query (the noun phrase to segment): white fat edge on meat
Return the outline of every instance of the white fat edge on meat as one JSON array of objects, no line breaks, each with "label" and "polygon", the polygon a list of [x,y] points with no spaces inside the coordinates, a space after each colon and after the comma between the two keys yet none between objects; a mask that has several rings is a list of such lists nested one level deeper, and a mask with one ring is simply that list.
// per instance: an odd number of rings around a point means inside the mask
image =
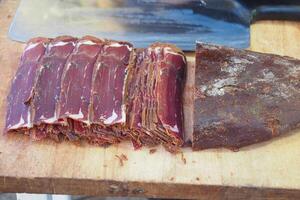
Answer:
[{"label": "white fat edge on meat", "polygon": [[35,43],[31,43],[26,46],[24,51],[26,52],[27,51],[33,48],[34,48],[40,44],[42,43],[37,43],[39,42]]},{"label": "white fat edge on meat", "polygon": [[105,119],[106,118],[102,117],[99,119],[104,119],[103,123],[107,125],[112,124],[112,122],[114,122],[117,118],[118,116],[114,110],[112,111],[112,115],[109,117]]},{"label": "white fat edge on meat", "polygon": [[[129,60],[128,64],[125,69],[125,75],[123,83],[122,94],[122,102],[124,102],[123,96],[124,98],[126,88],[126,84],[128,77],[128,69],[130,62]],[[125,122],[126,120],[126,108],[124,103],[122,103],[121,110],[121,119],[118,121],[114,123],[116,123]],[[121,46],[125,46],[118,43],[115,43],[109,46],[116,46],[120,47]],[[129,51],[130,54],[132,50],[132,48],[127,45],[126,45]]]},{"label": "white fat edge on meat", "polygon": [[114,43],[110,44],[109,43],[108,47],[121,47],[126,46],[129,51],[132,51],[132,47],[128,46],[130,45],[125,44],[121,44],[117,42]]},{"label": "white fat edge on meat", "polygon": [[161,69],[159,71],[159,75],[162,76],[164,71],[165,70]]},{"label": "white fat edge on meat", "polygon": [[174,132],[179,133],[179,130],[177,125],[176,124],[173,126],[167,125],[168,129],[169,129]]},{"label": "white fat edge on meat", "polygon": [[162,47],[155,47],[154,50],[155,53],[158,54],[161,52]]},{"label": "white fat edge on meat", "polygon": [[88,126],[92,125],[90,124],[92,123],[88,120],[82,120],[80,121],[84,123]]},{"label": "white fat edge on meat", "polygon": [[128,69],[130,62],[129,60],[128,64],[125,69],[125,75],[123,83],[122,94],[122,104],[121,108],[122,116],[120,121],[122,122],[126,122],[126,107],[124,103],[124,99],[123,99],[125,96],[127,82],[128,76]]},{"label": "white fat edge on meat", "polygon": [[[115,121],[115,120],[118,116],[110,123],[114,122],[112,123],[116,124],[121,123],[125,123],[126,121],[126,115],[125,106],[126,105],[122,104],[121,109],[121,118],[119,120]],[[113,112],[112,117],[114,114]],[[115,114],[117,115],[116,112]],[[113,111],[114,113],[114,110]]]},{"label": "white fat edge on meat", "polygon": [[78,114],[74,114],[66,113],[68,118],[75,119],[73,120],[78,120],[84,118],[84,116],[80,107]]},{"label": "white fat edge on meat", "polygon": [[78,47],[82,45],[95,45],[98,44],[90,40],[80,40],[77,44]]},{"label": "white fat edge on meat", "polygon": [[18,123],[12,126],[10,125],[9,124],[8,129],[12,129],[11,130],[20,128],[24,126],[25,122],[25,119],[24,121],[22,114]]},{"label": "white fat edge on meat", "polygon": [[70,62],[68,62],[66,67],[65,71],[69,71],[70,66],[71,68],[72,63]]},{"label": "white fat edge on meat", "polygon": [[45,49],[47,46],[48,45],[44,42],[32,42],[28,44],[25,48],[24,52],[25,52],[33,48],[34,48],[39,45],[42,44]]},{"label": "white fat edge on meat", "polygon": [[126,122],[126,108],[125,104],[122,104],[122,108],[121,106],[122,112],[122,118],[121,116],[120,122]]},{"label": "white fat edge on meat", "polygon": [[43,115],[40,117],[41,122],[50,124],[53,123],[57,122],[58,120],[56,113],[57,112],[55,112],[53,117],[47,118]]},{"label": "white fat edge on meat", "polygon": [[29,128],[33,127],[33,125],[31,121],[31,114],[30,109],[28,109],[27,118],[27,125],[25,125]]},{"label": "white fat edge on meat", "polygon": [[88,45],[89,46],[96,45],[98,44],[90,40],[81,40],[79,41],[78,41],[75,48],[76,48],[75,53],[77,53],[79,49],[80,46],[83,45]]},{"label": "white fat edge on meat", "polygon": [[178,56],[180,56],[185,64],[186,64],[186,61],[185,56],[177,52],[175,52],[171,49],[173,48],[167,47],[155,47],[154,50],[156,54],[159,54],[162,48],[164,49],[164,53],[165,55],[170,54]]},{"label": "white fat edge on meat", "polygon": [[53,48],[51,47],[64,46],[70,44],[71,43],[74,47],[75,45],[75,43],[73,42],[68,41],[70,42],[57,41],[59,42],[50,43],[49,45],[49,49]]}]

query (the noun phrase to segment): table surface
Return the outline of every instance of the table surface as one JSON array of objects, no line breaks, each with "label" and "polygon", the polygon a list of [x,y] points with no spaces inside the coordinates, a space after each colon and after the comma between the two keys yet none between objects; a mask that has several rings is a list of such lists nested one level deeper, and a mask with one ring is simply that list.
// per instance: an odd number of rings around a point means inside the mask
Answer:
[{"label": "table surface", "polygon": [[[0,132],[0,191],[9,192],[61,193],[70,194],[140,196],[178,198],[192,198],[201,197],[205,199],[241,198],[245,197],[260,198],[291,198],[300,197],[300,131],[296,130],[284,136],[259,144],[243,148],[236,152],[224,149],[216,149],[194,152],[187,148],[183,150],[182,154],[173,155],[158,146],[155,153],[150,154],[148,147],[134,152],[130,144],[124,143],[106,148],[87,145],[78,146],[68,142],[58,143],[48,140],[40,142],[32,142],[27,137],[20,135],[3,136]],[[300,23],[279,21],[261,21],[251,26],[251,49],[256,51],[276,53],[300,58],[300,43],[296,43],[300,38]],[[0,23],[0,61],[1,69],[0,78],[1,82],[0,89],[0,129],[2,132],[4,125],[6,108],[6,98],[11,80],[16,72],[18,61],[22,51],[23,45],[9,40],[7,36],[7,32],[19,1],[1,0],[0,5],[1,18]],[[191,53],[188,57],[189,63],[189,73],[192,73],[194,57]],[[128,158],[122,165],[118,157],[123,154]]]}]

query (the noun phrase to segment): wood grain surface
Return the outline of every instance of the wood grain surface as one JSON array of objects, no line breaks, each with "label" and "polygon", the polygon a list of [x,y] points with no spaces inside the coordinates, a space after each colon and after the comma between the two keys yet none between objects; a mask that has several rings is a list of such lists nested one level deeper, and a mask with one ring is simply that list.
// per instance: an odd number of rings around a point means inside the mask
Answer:
[{"label": "wood grain surface", "polygon": [[[68,142],[58,144],[52,141],[33,142],[21,135],[4,136],[2,132],[4,125],[6,108],[6,98],[11,80],[15,74],[23,45],[9,40],[7,36],[7,32],[19,1],[1,0],[0,5],[0,64],[1,68],[0,77],[0,165],[0,191],[7,192],[57,193],[66,194],[141,196],[154,197],[177,198],[222,199],[239,199],[243,198],[256,199],[300,199],[300,131],[295,131],[282,137],[263,143],[243,148],[238,152],[234,152],[224,149],[217,149],[194,152],[189,149],[184,149],[182,154],[172,155],[159,146],[152,155],[147,147],[137,151],[132,150],[131,144],[124,143],[106,148],[87,145],[78,146]],[[251,26],[251,49],[266,52],[288,55],[300,58],[298,41],[300,41],[300,23],[287,22],[263,21]],[[186,128],[191,131],[190,115],[191,111],[189,90],[188,89],[185,98]],[[192,74],[194,57],[192,53],[188,58],[189,62],[189,77]],[[123,153],[128,159],[120,162],[119,158]],[[187,88],[191,87],[193,79],[189,78],[189,84]]]}]

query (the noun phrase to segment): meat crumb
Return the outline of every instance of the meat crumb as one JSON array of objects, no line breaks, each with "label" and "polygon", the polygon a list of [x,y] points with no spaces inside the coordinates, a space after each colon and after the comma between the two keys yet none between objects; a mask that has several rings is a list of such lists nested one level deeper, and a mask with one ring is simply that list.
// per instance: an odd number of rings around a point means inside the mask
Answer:
[{"label": "meat crumb", "polygon": [[119,161],[121,167],[124,166],[124,161],[127,161],[128,159],[128,157],[124,154],[120,154],[122,155],[115,155],[116,159],[117,157]]},{"label": "meat crumb", "polygon": [[149,150],[149,154],[153,154],[158,150],[154,148]]},{"label": "meat crumb", "polygon": [[122,160],[121,156],[117,155],[114,156],[119,159],[119,162],[121,167],[124,166],[123,160]]},{"label": "meat crumb", "polygon": [[106,163],[105,165],[104,163],[103,167],[107,167]]},{"label": "meat crumb", "polygon": [[128,158],[125,154],[121,154],[121,158],[125,161],[129,160],[128,159]]},{"label": "meat crumb", "polygon": [[183,153],[181,151],[181,160],[182,160],[185,165],[186,163],[186,158],[185,158]]},{"label": "meat crumb", "polygon": [[170,181],[174,181],[174,177],[172,177],[171,176]]},{"label": "meat crumb", "polygon": [[196,180],[199,181],[201,179],[198,177],[196,177]]}]

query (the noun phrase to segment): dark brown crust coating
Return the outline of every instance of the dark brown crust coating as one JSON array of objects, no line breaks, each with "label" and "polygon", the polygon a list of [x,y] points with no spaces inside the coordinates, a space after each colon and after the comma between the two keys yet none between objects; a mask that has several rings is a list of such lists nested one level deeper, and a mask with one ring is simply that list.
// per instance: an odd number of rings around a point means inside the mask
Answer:
[{"label": "dark brown crust coating", "polygon": [[300,61],[289,57],[284,57],[275,55],[258,53],[245,50],[238,50],[225,47],[203,44],[198,43],[196,51],[194,118],[193,149],[196,150],[210,148],[223,147],[234,149],[247,145],[267,140],[296,128],[300,127]]}]

